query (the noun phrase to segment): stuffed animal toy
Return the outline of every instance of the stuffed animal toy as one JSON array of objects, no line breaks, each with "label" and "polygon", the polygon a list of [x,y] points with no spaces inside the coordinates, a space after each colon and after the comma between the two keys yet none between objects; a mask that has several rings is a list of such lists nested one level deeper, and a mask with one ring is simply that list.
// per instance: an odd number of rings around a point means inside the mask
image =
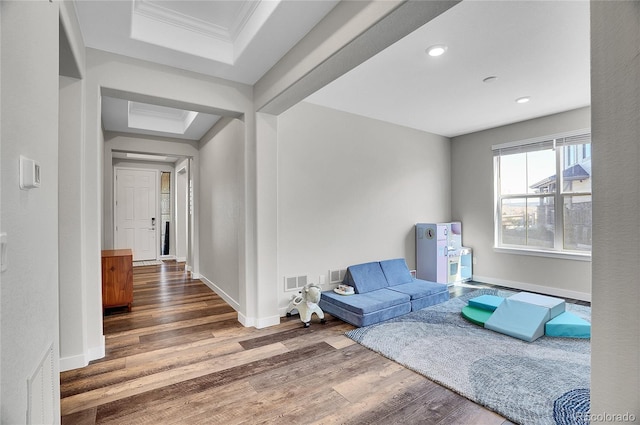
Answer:
[{"label": "stuffed animal toy", "polygon": [[292,310],[297,310],[300,316],[300,320],[304,323],[304,328],[309,327],[312,315],[314,313],[321,319],[321,323],[325,323],[324,314],[322,310],[318,305],[321,297],[321,290],[318,285],[311,283],[305,286],[297,295],[292,295],[288,306],[286,315],[290,318]]}]

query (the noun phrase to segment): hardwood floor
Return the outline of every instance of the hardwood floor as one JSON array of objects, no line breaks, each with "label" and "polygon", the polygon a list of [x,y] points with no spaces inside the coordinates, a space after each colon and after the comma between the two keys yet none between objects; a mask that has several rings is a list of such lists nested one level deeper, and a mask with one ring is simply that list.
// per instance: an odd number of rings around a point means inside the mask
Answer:
[{"label": "hardwood floor", "polygon": [[263,329],[245,328],[237,322],[237,313],[204,284],[185,273],[181,264],[166,263],[159,266],[135,267],[134,272],[134,302],[131,314],[124,309],[108,311],[104,321],[106,356],[84,368],[61,373],[61,402],[62,424],[248,424],[271,423],[312,424],[511,424],[502,417],[355,343],[344,335],[352,326],[328,315],[326,324],[320,324],[314,315],[311,327],[305,329],[297,316],[282,319],[280,325]]}]

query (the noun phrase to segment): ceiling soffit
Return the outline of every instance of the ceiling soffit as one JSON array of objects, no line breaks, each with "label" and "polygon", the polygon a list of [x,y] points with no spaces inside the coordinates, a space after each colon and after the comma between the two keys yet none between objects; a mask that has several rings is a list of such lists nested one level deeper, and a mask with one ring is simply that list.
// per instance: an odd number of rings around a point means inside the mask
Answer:
[{"label": "ceiling soffit", "polygon": [[161,131],[176,134],[185,134],[198,114],[197,112],[165,107],[162,106],[128,101],[128,127],[137,129]]},{"label": "ceiling soffit", "polygon": [[192,2],[147,0],[134,0],[131,17],[131,38],[136,40],[230,65],[234,64],[267,21],[278,5],[280,1],[241,1],[201,2],[197,8],[192,7]]},{"label": "ceiling soffit", "polygon": [[119,133],[166,137],[176,139],[198,141],[210,130],[221,117],[214,114],[162,106],[154,104],[112,97],[102,94],[102,122],[104,130]]}]

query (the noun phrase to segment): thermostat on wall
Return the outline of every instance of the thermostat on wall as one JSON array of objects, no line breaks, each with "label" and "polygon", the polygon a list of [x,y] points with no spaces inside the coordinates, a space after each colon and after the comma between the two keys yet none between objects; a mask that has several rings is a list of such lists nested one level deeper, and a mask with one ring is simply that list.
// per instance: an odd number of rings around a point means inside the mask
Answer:
[{"label": "thermostat on wall", "polygon": [[36,188],[40,187],[40,164],[34,160],[21,156],[20,157],[20,189],[29,189]]}]

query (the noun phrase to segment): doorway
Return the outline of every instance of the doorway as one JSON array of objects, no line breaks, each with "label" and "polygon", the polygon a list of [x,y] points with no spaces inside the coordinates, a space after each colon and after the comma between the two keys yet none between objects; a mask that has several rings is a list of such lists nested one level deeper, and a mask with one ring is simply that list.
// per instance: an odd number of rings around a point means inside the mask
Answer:
[{"label": "doorway", "polygon": [[115,168],[115,210],[114,215],[115,221],[114,238],[115,244],[114,248],[119,249],[130,248],[133,252],[133,261],[152,260],[157,260],[159,249],[156,243],[158,231],[157,220],[158,216],[158,172],[154,170],[149,170],[125,168]]}]

